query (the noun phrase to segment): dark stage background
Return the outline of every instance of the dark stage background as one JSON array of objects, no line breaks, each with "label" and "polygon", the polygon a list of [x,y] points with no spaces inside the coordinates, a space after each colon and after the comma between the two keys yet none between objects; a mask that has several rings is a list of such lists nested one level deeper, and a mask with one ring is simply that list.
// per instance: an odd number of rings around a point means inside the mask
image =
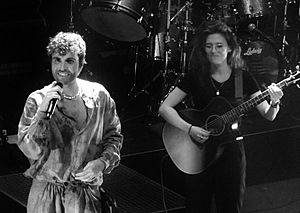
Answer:
[{"label": "dark stage background", "polygon": [[[131,13],[125,11],[122,17],[112,14],[97,19],[97,10],[86,10],[92,1],[95,7],[105,1],[72,0],[68,1],[55,0],[47,1],[37,0],[19,1],[2,1],[0,7],[0,45],[1,49],[0,72],[0,89],[1,93],[0,116],[0,129],[3,135],[16,135],[18,120],[21,115],[25,101],[30,92],[50,83],[52,80],[48,58],[45,49],[50,37],[54,36],[59,31],[74,30],[83,35],[87,43],[87,63],[80,77],[104,84],[115,100],[122,123],[123,133],[125,137],[122,153],[122,164],[161,185],[161,174],[163,174],[164,185],[175,192],[184,195],[181,182],[183,175],[168,158],[161,139],[163,120],[157,115],[157,108],[172,86],[185,71],[182,67],[182,54],[188,52],[188,47],[183,46],[183,35],[186,31],[186,41],[189,46],[195,28],[205,19],[223,19],[234,29],[245,52],[256,45],[263,49],[264,55],[257,59],[244,57],[249,64],[258,67],[259,72],[253,71],[262,88],[268,84],[282,79],[299,64],[300,10],[299,1],[285,1],[281,0],[265,1],[249,1],[256,3],[268,2],[269,9],[264,9],[255,17],[247,18],[247,11],[243,8],[245,1],[189,1],[171,0],[171,16],[176,17],[170,26],[171,41],[169,47],[171,51],[166,68],[164,53],[166,49],[164,39],[166,28],[163,22],[166,15],[167,1],[152,1],[128,0],[122,2],[128,3],[129,9],[138,10]],[[297,178],[300,178],[300,90],[295,86],[286,88],[279,115],[274,122],[265,121],[253,109],[243,120],[242,129],[248,162],[247,174],[247,186],[252,186]],[[28,162],[16,146],[6,143],[3,136],[0,145],[0,175],[20,173],[27,168]],[[3,194],[0,198],[1,205],[5,203],[12,212],[23,212],[24,208]],[[135,12],[142,13],[146,22],[141,29],[136,22],[130,23],[135,16]],[[247,28],[252,23],[263,33],[263,37]],[[100,26],[92,22],[102,18],[108,18]],[[190,8],[187,20],[185,8]],[[146,12],[140,12],[144,6]],[[88,16],[83,21],[83,14]],[[185,108],[184,104],[179,108]]]}]

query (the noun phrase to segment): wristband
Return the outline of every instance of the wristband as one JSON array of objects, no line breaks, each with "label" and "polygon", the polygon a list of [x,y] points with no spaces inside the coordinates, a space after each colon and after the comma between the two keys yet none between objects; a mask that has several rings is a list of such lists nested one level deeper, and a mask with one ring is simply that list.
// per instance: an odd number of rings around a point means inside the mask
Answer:
[{"label": "wristband", "polygon": [[279,100],[278,102],[276,102],[275,104],[271,104],[269,105],[273,108],[277,108],[279,106],[280,102]]}]

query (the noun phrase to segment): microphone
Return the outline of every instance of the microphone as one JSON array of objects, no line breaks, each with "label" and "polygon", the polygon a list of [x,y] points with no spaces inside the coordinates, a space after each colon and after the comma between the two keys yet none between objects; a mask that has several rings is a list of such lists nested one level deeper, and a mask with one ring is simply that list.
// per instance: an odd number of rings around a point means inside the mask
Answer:
[{"label": "microphone", "polygon": [[[55,110],[58,100],[57,98],[54,98],[50,100],[48,107],[46,111],[46,119],[49,120],[52,116]],[[57,82],[54,86],[54,87],[56,86],[60,86],[62,89],[63,85],[61,82]]]},{"label": "microphone", "polygon": [[270,40],[270,38],[268,36],[258,29],[257,29],[255,24],[251,23],[248,25],[248,29],[251,33],[252,31],[255,32],[262,37],[268,40]]}]

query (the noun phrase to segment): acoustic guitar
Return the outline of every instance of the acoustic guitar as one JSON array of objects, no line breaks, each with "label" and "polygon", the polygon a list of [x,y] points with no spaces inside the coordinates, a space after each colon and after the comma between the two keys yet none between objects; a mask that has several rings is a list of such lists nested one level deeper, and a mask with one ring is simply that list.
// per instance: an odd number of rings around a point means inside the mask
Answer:
[{"label": "acoustic guitar", "polygon": [[[194,140],[190,135],[176,127],[166,122],[163,127],[162,136],[164,145],[171,159],[178,168],[185,173],[190,174],[197,174],[202,172],[215,162],[221,154],[225,144],[235,141],[234,134],[230,131],[232,124],[236,122],[242,116],[248,111],[264,101],[270,98],[269,90],[267,88],[265,91],[234,108],[232,106],[224,97],[215,97],[203,110],[189,109],[180,110],[178,113],[183,119],[195,126],[201,127],[212,132],[209,139],[202,144]],[[287,78],[277,83],[277,86],[282,89],[298,82],[299,80],[298,75],[300,72],[299,70]]]}]

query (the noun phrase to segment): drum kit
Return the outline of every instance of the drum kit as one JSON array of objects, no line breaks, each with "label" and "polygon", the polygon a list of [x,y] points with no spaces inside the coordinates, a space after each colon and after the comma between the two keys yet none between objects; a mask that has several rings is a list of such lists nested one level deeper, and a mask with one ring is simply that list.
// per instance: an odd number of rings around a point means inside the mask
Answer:
[{"label": "drum kit", "polygon": [[[265,87],[269,84],[277,81],[281,76],[285,75],[285,69],[280,68],[290,62],[287,56],[286,51],[287,44],[286,34],[288,6],[292,4],[300,9],[299,2],[295,0],[214,0],[99,0],[84,0],[80,3],[79,12],[82,19],[91,30],[113,41],[134,44],[143,45],[147,44],[147,52],[154,63],[159,63],[163,64],[158,72],[151,81],[146,84],[141,91],[145,91],[150,84],[159,77],[162,76],[163,80],[161,96],[162,101],[173,87],[172,87],[180,77],[186,73],[187,65],[188,48],[194,33],[195,28],[204,20],[221,20],[230,25],[238,37],[245,60],[260,83],[261,87]],[[169,75],[176,76],[170,79]],[[297,36],[299,42],[299,32]],[[283,45],[278,47],[278,43]],[[76,0],[70,0],[74,3]]]}]

